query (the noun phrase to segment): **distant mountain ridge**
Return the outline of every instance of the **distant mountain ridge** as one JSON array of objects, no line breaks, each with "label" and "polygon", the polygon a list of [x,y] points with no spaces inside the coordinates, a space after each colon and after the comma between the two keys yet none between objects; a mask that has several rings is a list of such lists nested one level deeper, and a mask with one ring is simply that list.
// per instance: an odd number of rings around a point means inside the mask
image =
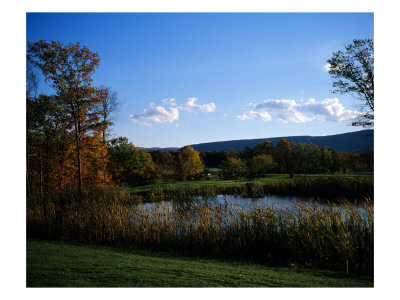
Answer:
[{"label": "distant mountain ridge", "polygon": [[[374,149],[374,129],[369,130],[363,130],[355,132],[323,136],[290,136],[266,138],[253,139],[235,140],[212,142],[189,145],[197,151],[231,151],[232,148],[235,151],[243,151],[246,146],[253,148],[258,143],[262,143],[266,140],[271,141],[275,147],[281,138],[285,138],[287,140],[291,140],[297,144],[307,143],[311,143],[322,146],[332,147],[339,151],[357,152],[366,149]],[[168,147],[170,148],[147,148],[147,150],[176,150],[180,148]]]}]

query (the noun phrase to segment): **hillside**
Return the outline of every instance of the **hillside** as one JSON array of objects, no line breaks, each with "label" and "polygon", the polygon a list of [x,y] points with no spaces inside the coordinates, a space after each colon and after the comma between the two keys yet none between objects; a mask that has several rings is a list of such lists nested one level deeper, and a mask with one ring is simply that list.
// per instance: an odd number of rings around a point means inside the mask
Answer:
[{"label": "hillside", "polygon": [[[281,138],[294,141],[296,144],[307,143],[311,143],[323,146],[332,147],[339,151],[356,152],[365,149],[374,149],[374,130],[360,130],[362,131],[324,136],[296,136],[274,137],[254,139],[238,140],[223,141],[204,143],[189,145],[198,151],[229,151],[233,149],[236,151],[240,151],[244,150],[246,146],[253,148],[258,142],[262,143],[266,140],[272,141],[275,147],[277,143]],[[162,148],[162,150],[176,150],[177,148],[169,147],[171,148]],[[156,150],[161,148],[149,148],[146,150]]]}]

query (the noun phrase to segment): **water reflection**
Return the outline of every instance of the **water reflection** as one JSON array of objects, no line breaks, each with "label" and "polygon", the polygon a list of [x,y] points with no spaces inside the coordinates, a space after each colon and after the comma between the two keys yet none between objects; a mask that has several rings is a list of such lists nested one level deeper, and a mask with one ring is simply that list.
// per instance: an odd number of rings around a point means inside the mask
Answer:
[{"label": "water reflection", "polygon": [[270,207],[274,209],[295,209],[300,205],[305,204],[313,208],[319,208],[323,209],[331,208],[333,205],[344,210],[344,205],[339,204],[312,198],[313,197],[285,196],[271,195],[258,198],[247,198],[239,196],[223,195],[219,195],[213,198],[209,198],[195,197],[191,202],[168,201],[148,203],[141,204],[145,207],[150,208],[157,207],[161,205],[167,205],[171,207],[175,205],[185,205],[189,206],[194,205],[201,205],[206,204],[211,206],[222,205],[234,206],[244,210],[251,210],[259,208],[265,208]]},{"label": "water reflection", "polygon": [[221,230],[233,226],[251,226],[255,220],[260,220],[260,218],[268,224],[268,219],[261,216],[269,216],[273,215],[273,223],[278,222],[282,227],[291,226],[297,227],[304,222],[308,222],[311,220],[328,224],[338,222],[338,217],[350,227],[355,226],[367,227],[373,224],[373,209],[368,205],[361,204],[357,205],[348,203],[338,204],[321,201],[311,198],[289,196],[285,197],[281,196],[267,196],[255,199],[236,196],[223,196],[221,195],[213,198],[205,198],[197,197],[188,202],[171,201],[152,203],[145,203],[135,207],[133,211],[135,216],[140,220],[142,216],[151,223],[158,224],[168,224],[176,228],[176,233],[179,235],[183,234],[188,228],[196,228],[205,222],[210,222],[216,226]]}]

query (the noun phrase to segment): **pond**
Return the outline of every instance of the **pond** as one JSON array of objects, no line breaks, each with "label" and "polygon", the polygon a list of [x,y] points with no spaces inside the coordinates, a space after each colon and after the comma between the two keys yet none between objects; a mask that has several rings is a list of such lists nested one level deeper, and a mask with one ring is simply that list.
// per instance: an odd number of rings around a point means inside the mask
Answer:
[{"label": "pond", "polygon": [[[253,209],[270,207],[274,209],[295,209],[298,204],[305,204],[313,208],[318,207],[323,209],[332,207],[332,204],[326,201],[317,201],[311,197],[291,196],[270,195],[258,198],[248,198],[240,196],[224,195],[219,195],[213,198],[209,198],[205,199],[201,197],[194,198],[191,204],[201,204],[206,203],[212,206],[217,205],[223,205],[234,206],[244,210],[253,210]],[[171,207],[174,203],[174,201],[166,201],[162,202],[145,203],[141,205],[147,208],[151,208],[166,204]],[[335,204],[336,207],[344,209],[342,205],[338,204]],[[354,205],[358,205],[355,201]]]},{"label": "pond", "polygon": [[238,209],[247,212],[263,208],[271,208],[277,211],[282,210],[296,211],[299,206],[306,206],[312,209],[328,210],[334,208],[340,210],[343,217],[348,212],[348,208],[350,207],[355,210],[364,218],[367,214],[364,206],[354,201],[350,204],[344,205],[336,203],[332,203],[322,200],[318,201],[311,197],[289,196],[270,195],[259,198],[248,198],[240,196],[224,195],[219,195],[212,198],[195,197],[191,202],[179,202],[169,201],[141,204],[142,208],[149,210],[163,206],[168,206],[170,211],[175,207],[184,207],[189,208],[195,206],[209,205],[211,207],[220,206],[225,207],[231,212]]}]

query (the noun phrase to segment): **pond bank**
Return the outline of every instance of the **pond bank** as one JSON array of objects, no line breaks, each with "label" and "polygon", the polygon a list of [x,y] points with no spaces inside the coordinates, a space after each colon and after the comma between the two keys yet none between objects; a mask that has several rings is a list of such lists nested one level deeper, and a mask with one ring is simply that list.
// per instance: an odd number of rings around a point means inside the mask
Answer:
[{"label": "pond bank", "polygon": [[189,187],[183,187],[177,184],[168,186],[163,188],[159,187],[152,190],[131,193],[134,199],[140,202],[154,202],[178,199],[182,201],[191,199],[198,196],[207,198],[219,195],[226,195],[241,196],[247,198],[258,198],[270,195],[309,197],[325,199],[332,201],[339,199],[356,199],[359,201],[366,199],[373,202],[374,194],[374,179],[370,177],[313,176],[315,177],[296,177],[292,179],[282,179],[269,181],[263,184],[253,183],[241,183],[227,186],[209,185],[195,188]]}]

